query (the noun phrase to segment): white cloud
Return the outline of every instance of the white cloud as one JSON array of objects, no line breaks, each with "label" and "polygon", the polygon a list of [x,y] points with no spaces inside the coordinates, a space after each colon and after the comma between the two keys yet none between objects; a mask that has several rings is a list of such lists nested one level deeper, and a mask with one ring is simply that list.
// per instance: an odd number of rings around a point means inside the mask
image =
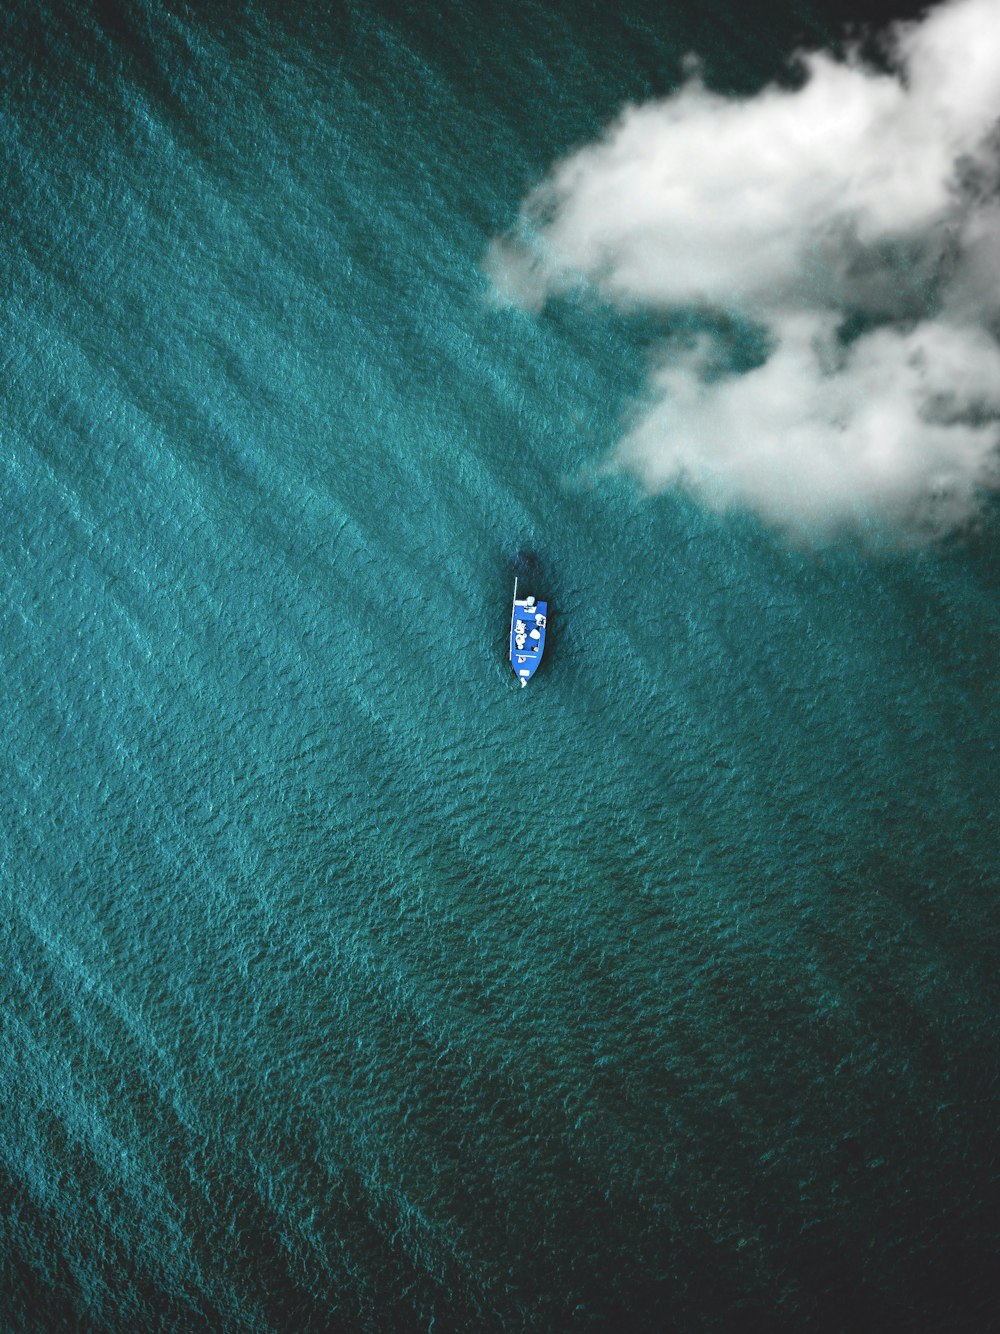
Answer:
[{"label": "white cloud", "polygon": [[[932,529],[961,522],[974,511],[979,490],[996,482],[1000,408],[1000,347],[995,337],[1000,311],[1000,0],[958,0],[892,32],[890,73],[821,53],[804,56],[799,88],[770,87],[744,101],[711,93],[696,76],[666,100],[626,109],[601,139],[560,162],[523,204],[520,227],[492,244],[486,263],[498,294],[532,309],[584,282],[621,308],[691,308],[736,313],[767,331],[767,361],[747,373],[717,373],[721,352],[708,332],[698,347],[665,345],[650,376],[649,399],[615,455],[655,489],[681,482],[718,507],[749,506],[783,527],[805,530],[886,515],[904,528]],[[838,333],[849,315],[862,330],[847,340]]]}]

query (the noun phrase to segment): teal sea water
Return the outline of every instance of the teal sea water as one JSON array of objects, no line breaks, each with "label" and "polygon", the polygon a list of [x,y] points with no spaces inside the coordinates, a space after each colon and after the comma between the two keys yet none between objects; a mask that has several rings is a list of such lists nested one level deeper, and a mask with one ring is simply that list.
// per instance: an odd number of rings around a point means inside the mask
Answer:
[{"label": "teal sea water", "polygon": [[[836,16],[776,2],[750,23],[740,5],[513,5],[490,17],[462,4],[405,8],[13,3],[0,16],[0,361],[2,758],[0,1043],[0,1328],[13,1331],[982,1330],[997,1327],[997,787],[1000,516],[934,547],[871,551],[848,539],[796,548],[747,515],[715,516],[677,493],[649,499],[601,466],[641,385],[655,327],[567,299],[534,316],[489,303],[482,254],[554,158],[595,135],[624,102],[669,91],[695,49],[713,86],[747,93],[778,74],[795,45],[833,41]],[[514,552],[536,551],[552,616],[546,660],[530,690],[518,691],[505,658]]]}]

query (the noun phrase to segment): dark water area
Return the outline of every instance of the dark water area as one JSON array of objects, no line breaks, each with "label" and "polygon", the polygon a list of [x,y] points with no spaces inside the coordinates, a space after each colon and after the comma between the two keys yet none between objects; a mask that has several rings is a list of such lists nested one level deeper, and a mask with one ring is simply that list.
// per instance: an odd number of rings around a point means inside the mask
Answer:
[{"label": "dark water area", "polygon": [[[800,5],[610,6],[411,7],[10,5],[0,18],[2,481],[0,640],[4,676],[0,1054],[0,1327],[13,1330],[984,1330],[994,1327],[997,1184],[997,786],[1000,515],[932,547],[793,546],[748,515],[717,516],[677,492],[650,499],[603,465],[641,381],[656,325],[561,300],[535,316],[489,302],[482,255],[554,159],[595,135],[626,102],[669,92],[694,50],[712,87],[747,93],[786,73],[790,50],[835,42],[853,13]],[[539,678],[520,692],[504,655],[518,553],[550,603],[551,639]]]}]

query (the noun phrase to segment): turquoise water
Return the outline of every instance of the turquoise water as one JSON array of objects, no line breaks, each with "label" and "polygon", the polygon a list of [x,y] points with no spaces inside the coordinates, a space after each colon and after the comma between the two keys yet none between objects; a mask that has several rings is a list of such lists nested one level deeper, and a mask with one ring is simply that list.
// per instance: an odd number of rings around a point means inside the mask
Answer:
[{"label": "turquoise water", "polygon": [[[655,327],[566,300],[532,316],[490,304],[481,258],[553,158],[595,134],[624,101],[667,91],[694,49],[715,86],[747,92],[778,73],[793,46],[833,36],[830,17],[776,3],[751,28],[734,6],[514,6],[494,22],[460,6],[323,12],[258,5],[60,9],[16,3],[2,17],[2,528],[3,767],[0,1190],[0,1324],[12,1330],[463,1330],[988,1329],[996,1235],[999,518],[924,550],[792,546],[749,516],[720,517],[673,493],[651,500],[600,467],[642,382]],[[514,552],[535,550],[551,614],[547,659],[529,691],[518,691],[505,659]]]}]

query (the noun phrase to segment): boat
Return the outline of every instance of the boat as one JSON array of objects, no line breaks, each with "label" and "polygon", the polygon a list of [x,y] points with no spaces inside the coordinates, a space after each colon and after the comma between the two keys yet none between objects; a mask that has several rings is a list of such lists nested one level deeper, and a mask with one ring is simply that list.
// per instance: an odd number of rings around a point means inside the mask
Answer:
[{"label": "boat", "polygon": [[525,687],[537,669],[544,651],[547,617],[547,602],[537,600],[533,595],[519,599],[517,593],[518,580],[515,579],[510,635],[510,657],[512,668],[522,687]]}]

